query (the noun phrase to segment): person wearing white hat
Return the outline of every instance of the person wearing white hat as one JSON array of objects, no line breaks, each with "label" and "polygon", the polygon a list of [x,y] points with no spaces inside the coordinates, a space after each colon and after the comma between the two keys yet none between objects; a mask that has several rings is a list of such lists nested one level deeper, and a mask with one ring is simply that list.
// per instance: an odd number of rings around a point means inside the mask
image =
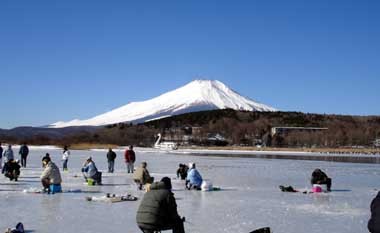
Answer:
[{"label": "person wearing white hat", "polygon": [[89,178],[93,179],[98,185],[101,185],[101,179],[102,173],[98,171],[98,170],[91,156],[89,157],[88,157],[82,169],[83,174],[86,181],[87,182]]}]

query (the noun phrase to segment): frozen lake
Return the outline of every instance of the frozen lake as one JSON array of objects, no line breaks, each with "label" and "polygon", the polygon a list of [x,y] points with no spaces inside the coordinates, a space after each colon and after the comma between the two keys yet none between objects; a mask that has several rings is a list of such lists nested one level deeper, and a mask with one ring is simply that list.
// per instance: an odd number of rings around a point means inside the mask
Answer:
[{"label": "frozen lake", "polygon": [[[190,191],[184,190],[184,182],[172,179],[179,214],[186,217],[185,230],[192,233],[213,232],[236,232],[246,233],[260,227],[270,226],[275,233],[318,233],[323,232],[346,233],[367,233],[367,222],[370,215],[369,204],[376,194],[380,177],[379,164],[363,164],[274,159],[246,158],[232,158],[178,155],[137,150],[137,164],[143,161],[148,161],[148,169],[157,181],[164,176],[174,177],[179,163],[195,162],[202,176],[213,181],[214,186],[222,187],[221,191],[210,192]],[[132,181],[132,174],[127,174],[123,158],[123,151],[117,149],[116,172],[112,174],[106,173],[106,151],[72,151],[68,166],[70,171],[63,174],[63,189],[81,189],[100,193],[63,193],[52,195],[23,193],[22,190],[40,186],[39,176],[42,172],[41,159],[46,152],[50,153],[54,162],[61,167],[60,150],[33,148],[28,159],[28,168],[22,170],[19,182],[11,182],[3,176],[0,177],[0,231],[21,221],[25,224],[27,231],[52,233],[85,232],[97,233],[112,232],[140,233],[135,221],[136,212],[140,201],[115,203],[114,204],[85,201],[85,195],[101,196],[107,193],[123,194],[127,192],[142,197],[144,192],[137,191]],[[332,193],[324,194],[281,193],[278,185],[289,185],[303,189],[309,188],[310,173],[316,168],[321,168],[333,179]],[[103,171],[103,186],[90,187],[85,184],[80,172],[81,164],[91,154],[99,170]]]}]

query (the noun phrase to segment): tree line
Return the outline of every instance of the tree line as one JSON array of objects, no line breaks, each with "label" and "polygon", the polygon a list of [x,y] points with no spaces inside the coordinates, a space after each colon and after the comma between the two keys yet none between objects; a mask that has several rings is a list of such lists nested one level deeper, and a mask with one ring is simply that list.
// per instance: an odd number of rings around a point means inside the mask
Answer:
[{"label": "tree line", "polygon": [[[109,125],[92,132],[81,132],[58,139],[48,138],[42,135],[35,135],[29,138],[22,138],[34,143],[67,145],[78,143],[84,143],[126,145],[130,144],[149,147],[155,143],[155,134],[160,133],[180,141],[186,135],[190,133],[185,130],[196,126],[199,130],[191,135],[190,144],[203,145],[209,134],[221,134],[226,140],[228,145],[252,146],[260,142],[267,146],[280,147],[322,147],[330,148],[364,146],[369,148],[375,139],[380,137],[380,116],[358,116],[318,114],[295,112],[261,112],[239,111],[226,109],[189,113],[139,124],[123,123]],[[328,130],[311,132],[291,131],[284,134],[271,135],[271,127],[319,127],[328,128]],[[16,138],[6,138],[10,140],[22,140]]]}]

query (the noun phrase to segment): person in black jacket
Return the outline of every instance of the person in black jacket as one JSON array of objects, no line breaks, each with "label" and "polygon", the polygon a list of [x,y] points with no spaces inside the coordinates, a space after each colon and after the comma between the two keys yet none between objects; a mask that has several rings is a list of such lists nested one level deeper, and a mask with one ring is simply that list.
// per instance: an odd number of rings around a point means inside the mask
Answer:
[{"label": "person in black jacket", "polygon": [[0,141],[0,169],[2,169],[2,163],[3,149],[1,145],[2,144]]},{"label": "person in black jacket", "polygon": [[19,162],[12,159],[5,163],[4,165],[5,171],[4,176],[9,178],[12,182],[12,180],[18,181],[17,180],[20,174],[20,165],[17,163]]},{"label": "person in black jacket", "polygon": [[114,171],[114,163],[117,155],[116,154],[110,147],[109,150],[107,154],[108,166],[108,171],[109,173],[113,173]]},{"label": "person in black jacket", "polygon": [[311,180],[311,184],[326,184],[327,188],[327,191],[331,191],[331,186],[332,182],[331,178],[328,177],[323,171],[319,169],[315,169],[312,174]]},{"label": "person in black jacket", "polygon": [[174,195],[171,191],[171,181],[169,177],[165,177],[159,182],[155,182],[150,186],[150,190],[145,194],[137,211],[136,220],[139,227],[144,233],[152,233],[156,231],[159,231],[172,229],[173,233],[185,233],[183,223],[186,218],[182,218],[178,215],[176,202],[174,196]]},{"label": "person in black jacket", "polygon": [[372,200],[370,208],[371,210],[371,217],[367,225],[369,232],[374,233],[380,233],[380,192],[378,192],[377,196]]},{"label": "person in black jacket", "polygon": [[19,152],[20,157],[21,155],[21,165],[22,167],[26,167],[26,165],[27,157],[29,153],[29,149],[26,143],[22,143],[24,144],[20,147]]},{"label": "person in black jacket", "polygon": [[189,167],[184,164],[179,164],[179,168],[177,170],[177,178],[181,177],[182,180],[185,180],[187,176],[187,173],[189,169]]}]

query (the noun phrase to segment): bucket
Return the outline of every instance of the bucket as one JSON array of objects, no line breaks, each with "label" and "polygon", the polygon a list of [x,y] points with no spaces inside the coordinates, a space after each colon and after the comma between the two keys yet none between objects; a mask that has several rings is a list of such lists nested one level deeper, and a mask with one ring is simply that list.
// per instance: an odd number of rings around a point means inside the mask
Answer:
[{"label": "bucket", "polygon": [[201,186],[201,190],[204,191],[212,191],[213,189],[213,185],[211,181],[209,180],[203,180]]},{"label": "bucket", "polygon": [[93,179],[89,178],[88,177],[87,182],[88,186],[94,186],[95,185],[95,181]]},{"label": "bucket", "polygon": [[51,184],[49,188],[50,188],[50,192],[54,194],[54,193],[58,193],[62,192],[62,190],[61,185],[57,184]]},{"label": "bucket", "polygon": [[322,186],[318,184],[314,184],[312,188],[312,192],[315,193],[321,193],[323,191]]}]

